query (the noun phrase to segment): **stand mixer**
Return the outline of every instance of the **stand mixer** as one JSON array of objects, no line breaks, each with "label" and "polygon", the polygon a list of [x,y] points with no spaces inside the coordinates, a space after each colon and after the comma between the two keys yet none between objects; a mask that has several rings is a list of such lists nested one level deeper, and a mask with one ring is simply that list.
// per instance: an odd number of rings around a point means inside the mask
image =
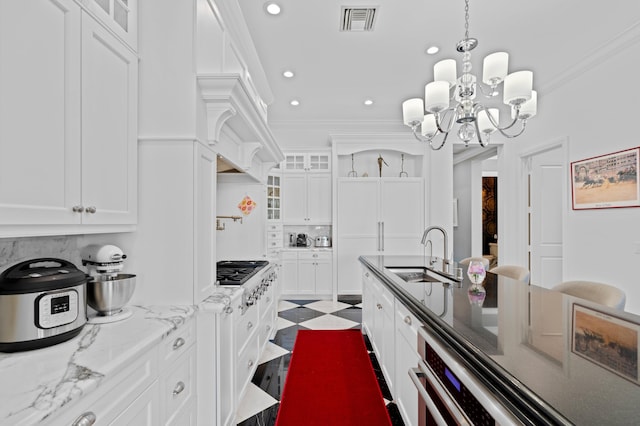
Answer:
[{"label": "stand mixer", "polygon": [[103,323],[119,321],[132,315],[131,310],[124,307],[131,298],[135,289],[135,275],[121,273],[124,266],[123,261],[127,257],[118,246],[111,245],[89,245],[81,250],[82,265],[86,267],[91,279],[87,284],[87,304],[96,311],[96,315],[89,315],[89,323]]}]

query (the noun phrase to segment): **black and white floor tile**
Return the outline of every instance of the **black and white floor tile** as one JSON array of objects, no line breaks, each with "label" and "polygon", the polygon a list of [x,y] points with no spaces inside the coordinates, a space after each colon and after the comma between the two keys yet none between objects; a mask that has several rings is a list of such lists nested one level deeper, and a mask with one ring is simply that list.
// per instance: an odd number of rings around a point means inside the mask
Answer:
[{"label": "black and white floor tile", "polygon": [[[280,301],[278,308],[278,330],[274,339],[270,341],[245,395],[238,408],[237,420],[241,426],[267,426],[274,425],[295,339],[298,329],[361,329],[361,297],[344,297],[335,302],[331,301],[297,300]],[[368,338],[364,337],[380,387],[385,400],[393,425],[403,425],[397,406],[391,400],[391,396]]]}]

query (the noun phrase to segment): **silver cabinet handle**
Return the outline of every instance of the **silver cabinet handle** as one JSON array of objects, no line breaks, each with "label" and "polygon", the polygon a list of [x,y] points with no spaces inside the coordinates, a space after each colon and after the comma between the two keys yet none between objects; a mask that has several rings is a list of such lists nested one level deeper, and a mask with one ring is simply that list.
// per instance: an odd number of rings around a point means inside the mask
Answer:
[{"label": "silver cabinet handle", "polygon": [[254,361],[253,360],[249,360],[248,365],[248,369],[251,369],[253,367],[254,363]]},{"label": "silver cabinet handle", "polygon": [[[446,425],[446,422],[440,413],[438,409],[433,401],[424,388],[422,384],[418,375],[419,374],[424,377],[424,375],[417,369],[410,368],[408,373],[418,392],[420,397],[424,402],[427,406],[428,410],[434,417],[434,419],[438,425]],[[461,424],[467,424],[466,422]]]},{"label": "silver cabinet handle", "polygon": [[365,274],[366,277],[369,277],[370,275],[367,271]]},{"label": "silver cabinet handle", "polygon": [[252,322],[249,321],[247,325],[247,330],[250,330],[253,326]]},{"label": "silver cabinet handle", "polygon": [[181,337],[180,337],[175,340],[173,345],[173,349],[176,350],[183,346],[185,344],[185,340]]},{"label": "silver cabinet handle", "polygon": [[227,314],[231,314],[233,312],[233,308],[229,305],[227,305],[224,309],[224,313]]},{"label": "silver cabinet handle", "polygon": [[183,392],[185,390],[185,386],[184,382],[180,381],[179,381],[174,388],[173,392],[172,392],[174,396],[176,396]]},{"label": "silver cabinet handle", "polygon": [[95,413],[89,411],[84,413],[77,418],[72,424],[72,426],[90,426],[94,424],[96,422],[97,418],[95,414]]},{"label": "silver cabinet handle", "polygon": [[382,309],[382,305],[379,303],[377,304],[376,305],[377,309],[381,310]]},{"label": "silver cabinet handle", "polygon": [[84,207],[80,205],[77,205],[72,207],[72,211],[76,213],[82,213],[84,211]]},{"label": "silver cabinet handle", "polygon": [[384,222],[381,222],[381,251],[384,251]]},{"label": "silver cabinet handle", "polygon": [[410,316],[406,316],[404,319],[404,322],[409,325],[413,324],[412,323],[411,317]]},{"label": "silver cabinet handle", "polygon": [[86,208],[86,212],[92,214],[96,213],[97,210],[95,206],[90,206]]}]

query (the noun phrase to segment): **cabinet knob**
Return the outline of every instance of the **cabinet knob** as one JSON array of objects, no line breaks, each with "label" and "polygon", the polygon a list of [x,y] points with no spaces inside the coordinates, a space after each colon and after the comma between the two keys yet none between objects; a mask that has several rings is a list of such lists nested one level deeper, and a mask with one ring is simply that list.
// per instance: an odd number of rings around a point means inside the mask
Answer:
[{"label": "cabinet knob", "polygon": [[72,424],[72,426],[90,426],[94,424],[95,424],[97,418],[96,417],[95,413],[91,412],[85,412],[76,419]]},{"label": "cabinet knob", "polygon": [[404,322],[409,325],[413,324],[412,323],[411,317],[407,316],[404,318]]},{"label": "cabinet knob", "polygon": [[84,211],[84,207],[80,205],[77,205],[72,207],[72,211],[76,213],[82,213]]},{"label": "cabinet knob", "polygon": [[247,326],[247,330],[250,330],[253,326],[252,322],[248,322]]},{"label": "cabinet knob", "polygon": [[254,361],[253,360],[249,360],[248,365],[248,369],[251,369],[253,367],[254,363]]},{"label": "cabinet knob", "polygon": [[183,346],[185,344],[185,340],[181,337],[180,337],[175,340],[173,345],[173,349],[176,350]]},{"label": "cabinet knob", "polygon": [[180,381],[179,381],[174,388],[173,392],[172,392],[174,396],[176,396],[183,392],[185,390],[185,386],[184,382]]},{"label": "cabinet knob", "polygon": [[381,310],[382,309],[382,305],[378,303],[379,304],[376,304],[377,309]]},{"label": "cabinet knob", "polygon": [[95,206],[90,206],[86,208],[86,212],[92,214],[96,213],[97,210]]},{"label": "cabinet knob", "polygon": [[224,313],[229,314],[231,314],[233,312],[233,308],[229,305],[227,305],[224,309]]}]

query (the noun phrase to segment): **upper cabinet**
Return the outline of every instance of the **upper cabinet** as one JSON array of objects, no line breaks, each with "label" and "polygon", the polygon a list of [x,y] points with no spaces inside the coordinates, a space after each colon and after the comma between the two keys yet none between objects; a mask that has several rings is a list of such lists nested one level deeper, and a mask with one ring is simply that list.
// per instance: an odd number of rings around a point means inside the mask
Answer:
[{"label": "upper cabinet", "polygon": [[330,153],[289,153],[285,155],[285,159],[282,166],[283,170],[290,172],[306,172],[310,171],[321,172],[331,172],[330,161],[331,157]]},{"label": "upper cabinet", "polygon": [[137,186],[137,55],[111,32],[97,22],[73,0],[40,0],[36,2],[12,0],[0,2],[0,40],[20,40],[20,43],[3,43],[0,52],[0,184],[0,236],[48,235],[98,232],[119,232],[130,230],[136,222]]},{"label": "upper cabinet", "polygon": [[113,32],[134,50],[137,50],[137,0],[81,0],[82,4]]}]

